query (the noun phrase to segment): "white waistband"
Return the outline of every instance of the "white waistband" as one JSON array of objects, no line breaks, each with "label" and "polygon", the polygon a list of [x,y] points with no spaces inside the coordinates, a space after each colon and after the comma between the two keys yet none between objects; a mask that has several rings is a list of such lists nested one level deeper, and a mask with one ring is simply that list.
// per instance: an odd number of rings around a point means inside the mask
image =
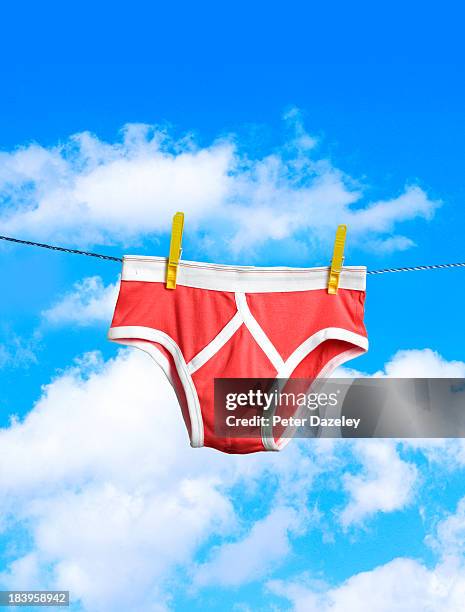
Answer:
[{"label": "white waistband", "polygon": [[[265,267],[225,265],[188,261],[179,261],[177,284],[197,288],[230,292],[253,293],[303,291],[315,289],[326,289],[330,267],[301,268],[281,267]],[[128,255],[123,257],[122,281],[165,282],[167,261],[167,257],[157,257]],[[366,286],[366,267],[358,266],[344,266],[340,276],[339,288],[364,291]]]}]

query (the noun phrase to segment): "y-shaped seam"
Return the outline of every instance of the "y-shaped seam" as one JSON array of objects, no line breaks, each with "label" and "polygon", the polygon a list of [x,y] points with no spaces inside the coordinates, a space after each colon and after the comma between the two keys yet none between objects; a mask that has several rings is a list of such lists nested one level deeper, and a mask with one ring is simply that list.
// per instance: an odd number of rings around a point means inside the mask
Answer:
[{"label": "y-shaped seam", "polygon": [[[288,379],[300,362],[323,342],[330,339],[343,340],[353,345],[351,348],[330,360],[317,376],[328,376],[335,368],[351,358],[364,352],[368,349],[368,341],[366,337],[342,328],[330,327],[320,330],[307,339],[284,361],[273,344],[251,312],[244,293],[236,293],[235,297],[238,310],[245,324],[257,343],[264,352],[277,371],[276,378]],[[272,428],[262,424],[262,439],[265,449],[271,451],[281,450],[289,441],[291,437],[283,438],[276,442],[272,433]]]},{"label": "y-shaped seam", "polygon": [[242,319],[238,311],[234,316],[210,343],[201,350],[187,365],[188,370],[192,374],[200,368],[216,354],[232,337],[243,323]]},{"label": "y-shaped seam", "polygon": [[235,293],[236,305],[244,323],[259,346],[263,351],[278,372],[284,367],[284,362],[281,356],[264,331],[251,312],[248,305],[245,293]]}]

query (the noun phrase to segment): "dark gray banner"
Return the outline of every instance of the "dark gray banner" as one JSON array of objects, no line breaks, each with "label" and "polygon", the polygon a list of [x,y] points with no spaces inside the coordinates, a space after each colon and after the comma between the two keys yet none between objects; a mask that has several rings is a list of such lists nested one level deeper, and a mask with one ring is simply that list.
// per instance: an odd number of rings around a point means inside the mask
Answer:
[{"label": "dark gray banner", "polygon": [[395,378],[319,379],[215,379],[215,434],[221,437],[301,437],[384,438],[450,438],[465,437],[465,379],[426,378],[404,379]]}]

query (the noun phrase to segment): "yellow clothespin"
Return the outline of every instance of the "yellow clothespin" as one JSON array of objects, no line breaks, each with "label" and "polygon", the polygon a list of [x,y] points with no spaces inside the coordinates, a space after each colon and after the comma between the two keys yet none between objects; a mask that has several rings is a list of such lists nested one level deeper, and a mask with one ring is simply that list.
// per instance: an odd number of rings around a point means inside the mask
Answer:
[{"label": "yellow clothespin", "polygon": [[337,227],[332,260],[328,283],[328,294],[337,294],[338,291],[339,279],[344,259],[344,249],[347,229],[346,225],[342,224]]},{"label": "yellow clothespin", "polygon": [[166,289],[175,289],[177,276],[178,265],[181,255],[182,249],[181,247],[184,221],[184,212],[177,212],[173,217],[169,256],[167,268],[166,283]]}]

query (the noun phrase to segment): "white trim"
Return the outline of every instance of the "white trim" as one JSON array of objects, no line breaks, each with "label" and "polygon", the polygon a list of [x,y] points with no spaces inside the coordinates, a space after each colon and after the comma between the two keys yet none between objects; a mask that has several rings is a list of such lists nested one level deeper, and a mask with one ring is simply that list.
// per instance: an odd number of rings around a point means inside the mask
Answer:
[{"label": "white trim", "polygon": [[[364,336],[349,331],[342,328],[324,328],[307,339],[296,349],[286,361],[278,372],[276,378],[290,378],[291,374],[303,359],[323,342],[330,339],[343,340],[352,344],[355,346],[333,357],[320,371],[315,377],[315,379],[329,377],[337,367],[358,355],[362,354],[368,350],[368,339]],[[266,450],[274,451],[278,451],[285,447],[292,438],[292,436],[282,437],[276,442],[273,435],[273,429],[271,425],[271,436],[270,433],[270,427],[261,427],[263,444]],[[295,430],[295,428],[287,428],[285,432]],[[306,391],[309,393],[312,386]]]},{"label": "white trim", "polygon": [[278,372],[283,368],[285,364],[281,356],[264,331],[252,314],[249,308],[246,297],[244,293],[235,293],[235,298],[238,311],[243,321],[257,343],[266,355]]},{"label": "white trim", "polygon": [[339,366],[348,361],[364,353],[368,349],[363,349],[358,347],[354,347],[340,354],[333,357],[322,369],[318,375],[318,378],[329,378],[332,374]]},{"label": "white trim", "polygon": [[178,387],[175,383],[172,373],[172,365],[163,353],[152,343],[146,340],[137,340],[125,339],[123,340],[112,340],[113,342],[137,348],[148,354],[163,371],[174,390],[180,405],[182,400],[179,396],[179,392]]},{"label": "white trim", "polygon": [[[330,377],[331,375],[339,366],[353,358],[367,351],[357,347],[358,348],[352,348],[332,358],[322,369],[317,375],[315,382],[325,377]],[[287,427],[286,430],[286,436],[281,437],[277,444],[277,450],[282,450],[290,441],[294,437],[288,433],[288,430],[295,430],[295,426],[294,428]],[[308,392],[312,389],[313,385],[312,385]],[[299,417],[299,413],[295,416]]]},{"label": "white trim", "polygon": [[[218,291],[249,293],[304,291],[316,289],[326,289],[328,284],[329,267],[302,268],[282,267],[265,267],[224,265],[181,260],[178,267],[177,284],[180,285]],[[123,256],[122,281],[165,282],[166,276],[167,257],[157,257],[127,255]],[[365,291],[366,285],[366,266],[343,266],[338,284],[341,289],[348,289]]]},{"label": "white trim", "polygon": [[303,359],[323,342],[330,339],[341,340],[360,347],[366,352],[368,349],[368,339],[364,336],[347,330],[343,328],[333,327],[329,327],[320,330],[308,338],[298,347],[294,351],[284,363],[282,368],[278,371],[277,378],[288,378]]},{"label": "white trim", "polygon": [[210,343],[206,346],[194,357],[191,360],[187,365],[188,371],[192,374],[205,364],[210,359],[227,343],[243,323],[241,315],[237,311],[234,316]]},{"label": "white trim", "polygon": [[[150,328],[142,326],[121,326],[110,328],[108,334],[108,340],[124,343],[124,340],[129,340],[128,344],[132,344],[139,339],[158,343],[168,350],[173,358],[177,371],[185,392],[187,401],[191,425],[191,445],[194,447],[202,447],[204,443],[204,436],[203,423],[199,401],[196,389],[180,348],[172,338],[160,330]],[[163,360],[159,363],[158,358],[160,351],[152,353],[148,353],[163,367]]]},{"label": "white trim", "polygon": [[138,340],[126,338],[124,340],[114,339],[112,341],[119,344],[136,347],[148,354],[160,367],[166,376],[171,385],[174,387],[174,381],[171,372],[171,366],[169,361],[163,353],[155,346],[151,343],[144,340]]}]

